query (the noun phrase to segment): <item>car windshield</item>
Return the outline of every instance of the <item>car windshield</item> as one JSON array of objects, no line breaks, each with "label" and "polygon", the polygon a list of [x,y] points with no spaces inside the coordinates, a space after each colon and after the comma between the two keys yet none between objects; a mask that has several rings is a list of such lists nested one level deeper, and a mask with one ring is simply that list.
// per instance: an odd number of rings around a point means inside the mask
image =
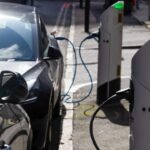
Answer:
[{"label": "car windshield", "polygon": [[24,61],[29,60],[35,60],[35,55],[33,49],[33,24],[28,22],[24,22],[18,19],[19,18],[4,16],[0,16],[0,61],[15,61],[19,60]]}]

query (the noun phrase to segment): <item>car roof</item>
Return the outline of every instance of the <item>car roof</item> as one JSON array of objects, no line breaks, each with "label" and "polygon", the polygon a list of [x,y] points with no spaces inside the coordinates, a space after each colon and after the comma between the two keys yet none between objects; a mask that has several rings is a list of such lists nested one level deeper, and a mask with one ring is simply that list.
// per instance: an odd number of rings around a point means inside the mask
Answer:
[{"label": "car roof", "polygon": [[26,5],[19,4],[15,3],[4,2],[0,2],[0,15],[10,16],[11,18],[11,16],[24,21],[26,22],[30,22],[31,23],[35,22],[35,16],[37,12],[35,7],[30,6]]}]

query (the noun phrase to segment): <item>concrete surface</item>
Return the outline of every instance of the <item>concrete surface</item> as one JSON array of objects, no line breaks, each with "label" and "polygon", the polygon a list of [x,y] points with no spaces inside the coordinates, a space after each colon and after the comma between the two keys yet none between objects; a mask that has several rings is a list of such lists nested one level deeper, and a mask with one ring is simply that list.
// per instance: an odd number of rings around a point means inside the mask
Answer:
[{"label": "concrete surface", "polygon": [[150,28],[150,20],[148,18],[148,5],[147,1],[140,1],[140,3],[139,10],[138,8],[135,12],[134,10],[132,14],[141,24],[145,24],[146,26],[146,27]]}]

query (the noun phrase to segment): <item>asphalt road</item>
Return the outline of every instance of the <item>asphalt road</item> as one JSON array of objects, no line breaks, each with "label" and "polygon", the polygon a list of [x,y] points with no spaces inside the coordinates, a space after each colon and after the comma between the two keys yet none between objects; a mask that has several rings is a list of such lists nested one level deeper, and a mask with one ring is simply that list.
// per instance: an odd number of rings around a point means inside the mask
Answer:
[{"label": "asphalt road", "polygon": [[[96,40],[92,38],[92,40],[85,42],[82,47],[82,54],[85,61],[89,69],[93,79],[94,87],[92,94],[83,102],[72,105],[63,103],[63,107],[62,116],[54,121],[54,132],[55,130],[53,145],[54,150],[60,149],[61,150],[93,150],[95,149],[90,138],[89,131],[89,123],[92,115],[94,111],[97,107],[96,102],[97,69],[98,57],[98,44]],[[79,3],[75,2],[47,0],[43,1],[38,0],[40,1],[36,1],[35,5],[39,10],[47,26],[47,29],[50,33],[54,31],[58,31],[56,35],[62,35],[69,38],[74,44],[76,49],[77,54],[79,57],[78,50],[80,42],[89,34],[84,32],[84,10],[79,8]],[[96,138],[98,144],[102,150],[129,150],[129,121],[128,102],[125,100],[106,108],[99,112],[97,117],[94,122],[94,134]],[[131,60],[134,55],[137,51],[136,46],[142,46],[150,37],[150,31],[144,25],[140,24],[134,17],[130,16],[126,16],[124,19],[123,36],[123,46],[125,47],[122,51],[122,61],[121,59],[122,69],[121,73],[122,79],[121,84],[122,88],[129,87],[129,83],[131,71]],[[73,100],[77,100],[84,96],[88,93],[90,86],[89,78],[78,56],[78,62],[77,66],[78,68],[75,82],[70,94]],[[65,64],[65,68],[63,84],[63,89],[62,93],[66,92],[70,84],[73,76],[74,68],[74,54],[70,45],[66,42],[61,42],[60,44],[64,58]],[[97,2],[99,3],[94,2],[91,4],[90,27],[90,32],[98,31],[99,22],[100,22],[99,18],[102,11],[103,2]]]}]

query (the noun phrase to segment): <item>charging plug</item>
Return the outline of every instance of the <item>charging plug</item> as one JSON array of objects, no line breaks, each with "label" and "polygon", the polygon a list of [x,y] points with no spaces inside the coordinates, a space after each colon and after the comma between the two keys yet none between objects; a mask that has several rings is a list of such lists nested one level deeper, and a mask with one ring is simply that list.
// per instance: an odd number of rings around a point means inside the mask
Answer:
[{"label": "charging plug", "polygon": [[55,37],[56,40],[66,40],[68,38],[62,37]]},{"label": "charging plug", "polygon": [[128,89],[123,89],[116,92],[117,95],[122,97],[123,98],[127,100],[130,100],[131,98],[131,89],[127,88]]},{"label": "charging plug", "polygon": [[86,39],[99,38],[99,32],[96,32],[91,34],[87,37],[86,38]]}]

